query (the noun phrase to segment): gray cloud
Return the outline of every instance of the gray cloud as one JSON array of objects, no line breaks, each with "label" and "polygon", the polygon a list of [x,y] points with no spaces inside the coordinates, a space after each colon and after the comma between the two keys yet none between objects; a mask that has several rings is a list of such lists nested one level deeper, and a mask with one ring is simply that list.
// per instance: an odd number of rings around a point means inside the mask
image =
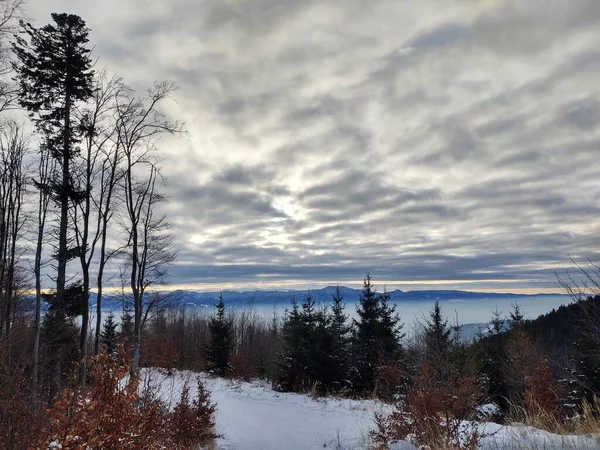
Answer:
[{"label": "gray cloud", "polygon": [[568,256],[597,258],[600,197],[598,154],[600,146],[600,77],[600,6],[596,0],[396,1],[392,0],[280,2],[274,0],[144,1],[81,3],[53,0],[30,5],[30,13],[40,24],[48,21],[50,11],[69,9],[88,20],[99,64],[121,75],[138,90],[157,79],[172,78],[181,86],[167,112],[185,121],[192,136],[189,141],[167,139],[160,146],[170,203],[163,208],[175,226],[179,259],[170,276],[174,283],[246,283],[303,281],[330,282],[357,281],[368,271],[384,280],[424,282],[456,279],[459,287],[554,287],[554,272],[569,265]]}]

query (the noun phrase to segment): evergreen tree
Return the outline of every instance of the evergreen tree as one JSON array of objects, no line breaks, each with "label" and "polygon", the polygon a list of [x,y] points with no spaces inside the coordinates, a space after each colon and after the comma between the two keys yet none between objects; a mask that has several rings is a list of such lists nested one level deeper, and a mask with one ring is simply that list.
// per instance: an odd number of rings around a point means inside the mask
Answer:
[{"label": "evergreen tree", "polygon": [[121,318],[120,330],[118,334],[118,340],[122,343],[127,345],[131,345],[133,341],[133,333],[134,329],[133,318],[132,312],[130,304],[126,302],[124,306],[123,311]]},{"label": "evergreen tree", "polygon": [[306,370],[305,338],[304,319],[299,309],[298,302],[294,299],[292,302],[292,307],[291,311],[286,311],[281,330],[282,336],[282,351],[278,354],[277,363],[277,375],[273,384],[275,389],[286,391],[298,390],[305,382],[307,377]]},{"label": "evergreen tree", "polygon": [[[29,42],[19,35],[12,48],[18,60],[14,65],[19,86],[19,104],[28,111],[38,131],[43,137],[46,149],[59,166],[55,179],[38,188],[50,190],[59,209],[58,242],[55,246],[57,265],[55,303],[64,303],[67,295],[66,276],[67,262],[76,257],[85,249],[69,246],[69,212],[75,202],[81,201],[87,194],[79,189],[72,170],[72,163],[78,152],[77,144],[82,131],[75,113],[79,103],[84,102],[92,96],[93,77],[92,62],[87,44],[89,31],[85,23],[79,16],[67,14],[52,14],[53,23],[38,29],[27,23],[22,23],[22,34],[28,36]],[[89,308],[87,291],[79,298],[83,324],[80,340],[80,347],[83,352],[86,341]]]},{"label": "evergreen tree", "polygon": [[231,319],[226,317],[225,306],[222,293],[219,296],[219,302],[215,305],[217,309],[215,316],[210,319],[209,326],[210,338],[207,356],[211,366],[211,371],[219,376],[225,376],[230,372],[231,353],[233,349],[233,323]]},{"label": "evergreen tree", "polygon": [[501,316],[502,312],[498,310],[497,306],[494,312],[493,310],[492,317],[492,318],[490,322],[491,328],[491,332],[493,335],[497,335],[501,334],[504,330],[505,319]]},{"label": "evergreen tree", "polygon": [[48,309],[43,319],[40,337],[43,349],[45,368],[42,375],[45,379],[45,383],[49,388],[50,399],[63,388],[65,381],[69,378],[78,354],[77,338],[78,330],[74,320],[74,311],[62,302],[58,302],[53,294],[46,294],[45,298],[49,305]]},{"label": "evergreen tree", "polygon": [[508,388],[503,367],[507,359],[506,350],[506,334],[504,330],[505,319],[501,317],[501,313],[497,309],[492,312],[491,327],[490,334],[482,337],[479,341],[475,343],[473,351],[476,358],[476,367],[486,388],[488,400],[498,405],[503,411],[507,406]]},{"label": "evergreen tree", "polygon": [[112,354],[116,348],[117,338],[117,325],[114,319],[114,315],[112,311],[111,311],[105,320],[103,325],[103,329],[100,335],[101,342],[105,349],[108,354]]},{"label": "evergreen tree", "polygon": [[574,366],[573,373],[574,384],[569,394],[575,407],[579,407],[584,400],[592,404],[595,396],[600,396],[600,343],[591,337],[593,334],[584,332],[581,337],[574,342],[573,347],[573,353],[571,358]]},{"label": "evergreen tree", "polygon": [[513,310],[509,312],[510,319],[509,321],[512,329],[517,328],[522,326],[524,322],[524,315],[521,309],[521,306],[517,303],[511,305],[513,309]]},{"label": "evergreen tree", "polygon": [[358,393],[368,393],[374,391],[379,365],[384,364],[393,364],[397,363],[402,353],[402,348],[400,343],[402,326],[398,315],[395,311],[395,307],[389,304],[389,295],[385,292],[380,296],[371,285],[371,276],[367,273],[357,308],[358,319],[353,319],[354,331],[352,339],[352,353],[353,363],[351,371],[351,376],[354,389]]},{"label": "evergreen tree", "polygon": [[338,286],[335,294],[332,299],[332,305],[330,319],[328,325],[328,334],[330,339],[329,354],[331,359],[330,364],[330,375],[332,388],[339,389],[345,386],[347,381],[350,362],[350,337],[351,327],[348,322],[348,318],[345,312],[345,305],[343,301],[343,296]]},{"label": "evergreen tree", "polygon": [[447,320],[444,318],[439,301],[436,301],[430,313],[430,317],[427,321],[424,335],[425,353],[425,361],[434,374],[437,382],[441,384],[447,381],[448,377],[450,355],[452,346],[451,331],[448,327]]},{"label": "evergreen tree", "polygon": [[379,309],[378,352],[380,359],[380,363],[388,364],[397,362],[402,356],[403,351],[399,341],[405,337],[405,334],[401,331],[404,325],[400,322],[400,318],[396,311],[396,306],[390,303],[391,298],[385,287],[384,290],[378,297]]}]

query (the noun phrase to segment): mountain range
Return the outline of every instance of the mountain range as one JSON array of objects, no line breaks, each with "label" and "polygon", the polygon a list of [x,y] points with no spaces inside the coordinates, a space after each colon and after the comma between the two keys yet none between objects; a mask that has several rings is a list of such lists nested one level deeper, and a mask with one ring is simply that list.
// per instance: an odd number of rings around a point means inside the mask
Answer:
[{"label": "mountain range", "polygon": [[[305,290],[266,290],[240,291],[226,290],[221,292],[227,305],[283,305],[290,304],[295,298],[299,303],[309,292],[317,303],[329,303],[339,287],[329,286],[321,289]],[[454,300],[487,300],[503,298],[505,299],[544,296],[566,296],[562,294],[537,294],[529,295],[506,293],[485,293],[455,290],[422,290],[408,291],[394,290],[388,292],[392,303],[400,303],[404,301],[419,301],[428,302]],[[162,304],[169,307],[179,308],[184,307],[208,307],[214,305],[218,300],[219,292],[201,292],[189,290],[173,290],[175,291],[160,292]],[[103,303],[106,309],[121,309],[124,295],[104,294]],[[353,303],[358,301],[362,290],[340,286],[339,289],[346,303]],[[96,294],[90,293],[90,305],[96,305]],[[125,300],[130,296],[125,295]]]}]

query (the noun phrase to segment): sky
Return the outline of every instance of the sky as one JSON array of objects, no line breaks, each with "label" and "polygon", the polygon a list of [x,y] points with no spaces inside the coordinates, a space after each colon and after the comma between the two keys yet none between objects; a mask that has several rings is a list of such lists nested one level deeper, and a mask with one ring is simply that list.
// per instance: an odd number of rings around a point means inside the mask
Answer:
[{"label": "sky", "polygon": [[184,121],[188,136],[162,140],[159,147],[169,202],[163,207],[174,227],[178,259],[170,271],[170,285],[204,288],[313,287],[331,284],[357,285],[369,271],[377,284],[399,289],[447,288],[504,292],[558,292],[556,277],[575,261],[600,260],[600,3],[596,0],[322,0],[286,1],[264,0],[101,0],[30,0],[26,10],[34,26],[50,23],[50,12],[78,13],[88,23],[97,66],[119,75],[140,93],[155,80],[175,80],[179,89],[164,109],[170,117]]}]

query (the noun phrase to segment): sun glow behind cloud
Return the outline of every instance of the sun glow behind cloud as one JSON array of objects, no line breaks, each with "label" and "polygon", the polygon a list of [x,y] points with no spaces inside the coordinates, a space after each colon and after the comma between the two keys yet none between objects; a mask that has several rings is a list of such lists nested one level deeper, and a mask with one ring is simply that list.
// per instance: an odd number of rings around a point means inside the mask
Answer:
[{"label": "sun glow behind cloud", "polygon": [[78,2],[53,0],[30,3],[29,15],[40,24],[48,23],[50,11],[78,12],[88,22],[98,63],[140,90],[155,79],[173,79],[181,87],[166,112],[185,121],[191,137],[177,140],[165,139],[159,145],[170,200],[164,211],[174,224],[179,260],[170,273],[174,285],[231,286],[278,286],[340,284],[359,285],[365,273],[370,271],[381,286],[452,286],[474,290],[555,290],[555,274],[570,265],[568,256],[599,261],[600,169],[596,161],[600,142],[600,26],[600,6],[596,0],[468,0],[411,2],[407,0],[273,2],[269,0],[141,1]]}]

